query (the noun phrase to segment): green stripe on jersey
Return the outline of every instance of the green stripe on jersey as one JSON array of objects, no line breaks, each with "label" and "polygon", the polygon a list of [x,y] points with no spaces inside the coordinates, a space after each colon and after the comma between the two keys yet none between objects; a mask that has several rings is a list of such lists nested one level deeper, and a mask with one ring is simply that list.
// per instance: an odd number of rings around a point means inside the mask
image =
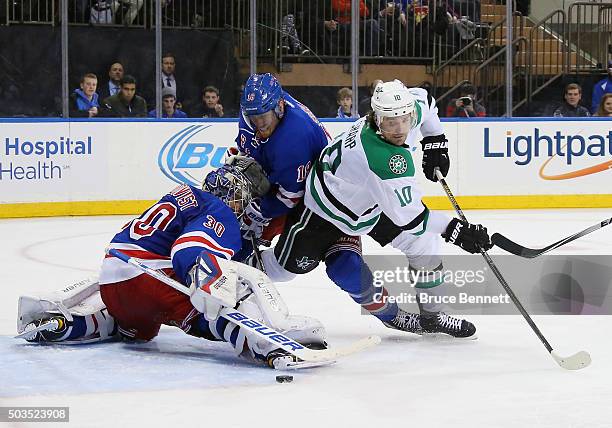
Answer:
[{"label": "green stripe on jersey", "polygon": [[[358,233],[360,230],[365,229],[377,223],[380,216],[379,214],[365,221],[355,224],[344,218],[333,213],[321,198],[318,193],[315,185],[316,173],[310,173],[310,185],[311,195],[321,210],[330,218],[340,222],[347,226],[351,230]],[[313,168],[321,168],[319,162],[317,162]],[[321,186],[325,186],[325,183],[320,183]]]},{"label": "green stripe on jersey", "polygon": [[400,146],[396,146],[385,141],[366,123],[361,132],[360,137],[363,149],[367,159],[370,170],[376,174],[381,180],[394,179],[404,177],[411,177],[415,175],[415,169],[412,157],[409,151],[405,148]]}]

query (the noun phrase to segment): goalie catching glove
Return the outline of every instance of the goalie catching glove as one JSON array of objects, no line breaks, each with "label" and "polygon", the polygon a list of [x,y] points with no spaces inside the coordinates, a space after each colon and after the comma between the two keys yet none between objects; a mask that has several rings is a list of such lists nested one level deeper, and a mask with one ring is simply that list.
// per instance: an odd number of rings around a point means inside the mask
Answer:
[{"label": "goalie catching glove", "polygon": [[479,253],[481,249],[488,250],[493,246],[487,231],[486,227],[478,224],[471,224],[465,221],[455,218],[453,218],[450,222],[443,236],[446,242],[449,242],[460,247],[464,250],[472,254]]}]

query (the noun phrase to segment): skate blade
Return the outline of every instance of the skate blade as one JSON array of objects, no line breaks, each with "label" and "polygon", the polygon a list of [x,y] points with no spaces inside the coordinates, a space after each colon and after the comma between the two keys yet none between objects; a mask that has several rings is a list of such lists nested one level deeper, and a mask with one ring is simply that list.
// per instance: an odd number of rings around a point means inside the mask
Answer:
[{"label": "skate blade", "polygon": [[457,337],[444,333],[439,332],[431,333],[427,332],[423,332],[420,336],[425,340],[438,341],[472,341],[478,339],[478,335],[476,332],[474,335],[467,337]]}]

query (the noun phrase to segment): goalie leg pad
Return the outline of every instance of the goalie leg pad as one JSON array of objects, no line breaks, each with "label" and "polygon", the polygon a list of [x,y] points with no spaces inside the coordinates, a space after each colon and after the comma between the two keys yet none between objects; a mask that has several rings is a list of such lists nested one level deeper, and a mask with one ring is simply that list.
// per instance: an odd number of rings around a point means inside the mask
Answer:
[{"label": "goalie leg pad", "polygon": [[[189,333],[208,339],[225,341],[231,344],[237,355],[258,360],[265,361],[268,354],[278,347],[273,344],[263,340],[237,325],[223,318],[212,321],[207,320],[201,315],[194,320],[193,331]],[[326,331],[320,321],[310,317],[295,315],[286,317],[284,329],[273,326],[287,336],[305,345],[311,345],[322,348],[326,346]],[[240,302],[237,309],[254,320],[265,323],[264,318],[255,294],[250,294]]]},{"label": "goalie leg pad", "polygon": [[[99,291],[95,291],[94,293],[72,307],[66,308],[61,304],[45,301],[41,301],[35,298],[22,296],[19,301],[20,320],[27,319],[32,319],[23,329],[43,323],[47,320],[54,318],[61,319],[60,328],[52,331],[44,331],[26,340],[38,342],[52,342],[60,344],[70,344],[89,343],[114,339],[117,332],[116,324],[112,316],[110,316],[101,298]],[[28,308],[35,309],[35,312],[27,312]],[[42,307],[47,309],[41,312]]]},{"label": "goalie leg pad", "polygon": [[75,282],[54,292],[39,296],[20,296],[18,303],[17,331],[20,333],[24,331],[26,325],[45,316],[50,311],[55,311],[63,314],[67,319],[71,321],[67,308],[74,306],[100,290],[96,276]]}]

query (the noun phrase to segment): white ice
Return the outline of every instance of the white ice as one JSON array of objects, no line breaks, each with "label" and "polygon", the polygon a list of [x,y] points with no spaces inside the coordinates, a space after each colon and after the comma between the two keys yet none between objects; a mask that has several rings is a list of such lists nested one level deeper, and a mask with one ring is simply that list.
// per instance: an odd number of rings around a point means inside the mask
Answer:
[{"label": "white ice", "polygon": [[[51,291],[96,272],[108,241],[129,218],[124,216],[1,220],[0,317],[0,406],[70,406],[70,427],[150,427],[173,426],[240,427],[381,427],[385,426],[446,427],[612,427],[612,316],[535,316],[535,321],[561,355],[587,349],[594,360],[589,368],[571,373],[558,367],[520,315],[469,317],[478,326],[478,341],[455,341],[424,338],[387,329],[374,318],[360,315],[360,308],[328,280],[321,268],[280,288],[292,312],[314,315],[326,325],[332,346],[372,334],[381,335],[382,343],[371,350],[349,357],[332,366],[291,373],[296,377],[292,384],[275,383],[276,372],[235,358],[227,345],[189,337],[177,329],[163,327],[157,339],[145,345],[104,344],[67,347],[31,345],[14,338],[18,296]],[[541,247],[611,216],[612,209],[497,211],[470,211],[466,216],[527,246]],[[557,250],[555,254],[612,254],[612,227],[596,232]],[[386,253],[375,244],[367,239],[364,245],[366,253]],[[447,253],[459,253],[455,247],[444,246]]]}]

